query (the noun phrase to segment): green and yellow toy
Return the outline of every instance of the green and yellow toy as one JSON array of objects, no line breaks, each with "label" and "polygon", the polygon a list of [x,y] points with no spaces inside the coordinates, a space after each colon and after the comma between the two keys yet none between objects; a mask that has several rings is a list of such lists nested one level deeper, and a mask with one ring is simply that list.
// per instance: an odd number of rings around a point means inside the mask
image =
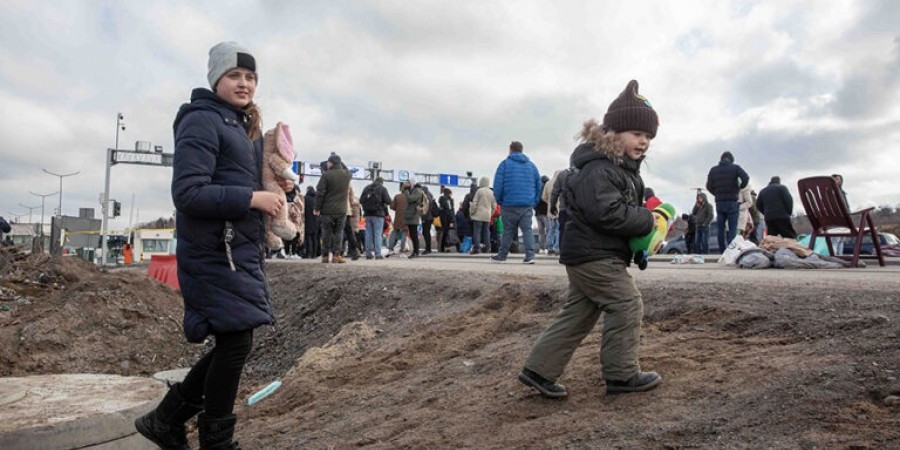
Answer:
[{"label": "green and yellow toy", "polygon": [[663,242],[667,235],[670,220],[674,220],[676,213],[675,209],[670,203],[662,203],[652,211],[654,218],[654,228],[645,236],[629,239],[629,246],[634,255],[634,261],[638,266],[640,270],[645,270],[647,266],[649,257],[654,255],[660,251],[663,245]]}]

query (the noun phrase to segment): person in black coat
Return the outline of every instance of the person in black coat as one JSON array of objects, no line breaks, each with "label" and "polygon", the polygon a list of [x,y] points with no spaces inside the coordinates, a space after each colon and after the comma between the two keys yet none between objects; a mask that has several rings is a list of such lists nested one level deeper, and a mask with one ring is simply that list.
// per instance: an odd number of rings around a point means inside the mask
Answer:
[{"label": "person in black coat", "polygon": [[[715,205],[717,225],[717,237],[720,252],[724,251],[737,235],[737,226],[739,215],[739,206],[738,199],[740,191],[746,187],[749,181],[749,177],[742,167],[734,163],[734,155],[727,151],[721,155],[719,164],[709,170],[706,188],[715,198]],[[726,236],[726,224],[727,226],[727,239]]]},{"label": "person in black coat", "polygon": [[775,235],[787,238],[796,239],[797,235],[791,223],[791,217],[793,209],[793,200],[788,188],[780,184],[780,176],[773,176],[770,181],[769,185],[761,190],[757,197],[757,208],[763,215],[765,220],[768,235]]},{"label": "person in black coat", "polygon": [[439,202],[440,216],[443,232],[441,233],[440,244],[438,250],[440,252],[444,252],[449,245],[449,240],[450,230],[455,229],[455,214],[454,201],[452,197],[452,191],[448,188],[444,188],[438,202]]},{"label": "person in black coat", "polygon": [[[285,205],[285,195],[264,191],[261,181],[262,143],[260,125],[260,111],[253,102],[257,81],[255,60],[248,50],[233,42],[222,42],[209,51],[208,80],[212,90],[201,88],[193,90],[190,103],[181,106],[174,123],[174,153],[171,192],[176,209],[178,278],[184,302],[184,332],[188,342],[201,343],[211,336],[215,338],[215,346],[194,364],[182,382],[173,384],[157,408],[134,421],[138,432],[162,448],[187,448],[184,423],[199,412],[198,425],[201,448],[236,449],[232,439],[236,422],[233,409],[244,364],[251,349],[254,328],[275,322],[264,268],[265,244],[264,215],[275,216]],[[281,186],[288,192],[293,186],[293,182],[286,182]]]},{"label": "person in black coat", "polygon": [[320,253],[319,216],[315,214],[316,189],[312,186],[308,186],[305,196],[304,207],[304,258],[310,259],[319,257]]}]

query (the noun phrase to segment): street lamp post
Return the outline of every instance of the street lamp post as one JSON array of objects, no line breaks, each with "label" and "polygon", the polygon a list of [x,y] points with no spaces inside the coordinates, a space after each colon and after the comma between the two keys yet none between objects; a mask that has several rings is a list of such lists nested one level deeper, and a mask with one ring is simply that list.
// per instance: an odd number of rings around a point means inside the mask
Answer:
[{"label": "street lamp post", "polygon": [[21,203],[18,205],[29,210],[29,222],[27,223],[33,223],[32,214],[33,210],[38,208],[41,206],[35,206],[33,207],[27,206]]},{"label": "street lamp post", "polygon": [[119,130],[123,131],[126,129],[124,121],[124,116],[120,111],[117,115],[117,125],[116,130],[115,149],[119,149]]},{"label": "street lamp post", "polygon": [[49,194],[40,194],[29,191],[30,194],[33,195],[38,196],[42,198],[41,212],[40,232],[39,237],[40,235],[40,246],[39,248],[43,249],[43,240],[44,236],[43,231],[43,224],[45,208],[45,201],[46,197],[55,195],[59,194],[56,192]]},{"label": "street lamp post", "polygon": [[63,182],[63,178],[65,177],[77,175],[81,172],[77,171],[73,173],[65,174],[57,174],[49,171],[45,169],[41,169],[46,173],[55,176],[59,177],[59,204],[57,212],[58,216],[62,217],[62,204]]}]

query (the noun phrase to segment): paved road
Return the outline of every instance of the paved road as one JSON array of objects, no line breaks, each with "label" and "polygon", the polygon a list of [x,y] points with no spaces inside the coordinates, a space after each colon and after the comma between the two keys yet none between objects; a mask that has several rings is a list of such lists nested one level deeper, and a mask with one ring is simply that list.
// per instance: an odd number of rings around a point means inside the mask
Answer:
[{"label": "paved road", "polygon": [[[900,296],[900,264],[890,264],[885,267],[873,265],[863,269],[799,270],[766,269],[758,270],[740,269],[710,262],[703,264],[671,264],[668,257],[657,257],[652,260],[645,272],[634,268],[628,269],[636,279],[654,282],[688,281],[753,285],[764,283],[775,286],[795,288],[812,287],[838,287],[884,291],[896,291]],[[337,270],[351,270],[355,267],[382,267],[389,270],[403,269],[420,270],[446,270],[521,275],[532,277],[565,277],[565,268],[553,257],[539,257],[535,265],[526,265],[511,257],[505,264],[490,263],[487,256],[463,256],[454,254],[442,255],[438,254],[412,259],[394,257],[376,261],[362,259],[344,264],[332,264],[327,267]],[[272,264],[323,264],[318,260],[281,260],[273,259]]]}]

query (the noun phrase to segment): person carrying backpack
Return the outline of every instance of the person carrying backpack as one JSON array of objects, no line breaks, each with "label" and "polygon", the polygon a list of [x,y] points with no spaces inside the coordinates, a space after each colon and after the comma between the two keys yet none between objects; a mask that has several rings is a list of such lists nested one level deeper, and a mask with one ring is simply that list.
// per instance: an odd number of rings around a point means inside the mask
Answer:
[{"label": "person carrying backpack", "polygon": [[388,213],[387,209],[391,202],[391,198],[387,190],[383,184],[383,178],[377,177],[374,182],[365,187],[360,196],[360,204],[362,208],[365,219],[365,255],[366,259],[383,259],[381,251],[381,238],[385,217]]},{"label": "person carrying backpack", "polygon": [[427,187],[427,186],[422,185],[423,191],[427,198],[428,204],[428,208],[426,213],[422,215],[422,233],[425,244],[425,249],[422,255],[429,255],[432,251],[432,235],[431,233],[435,217],[439,217],[440,212],[437,203]]}]

